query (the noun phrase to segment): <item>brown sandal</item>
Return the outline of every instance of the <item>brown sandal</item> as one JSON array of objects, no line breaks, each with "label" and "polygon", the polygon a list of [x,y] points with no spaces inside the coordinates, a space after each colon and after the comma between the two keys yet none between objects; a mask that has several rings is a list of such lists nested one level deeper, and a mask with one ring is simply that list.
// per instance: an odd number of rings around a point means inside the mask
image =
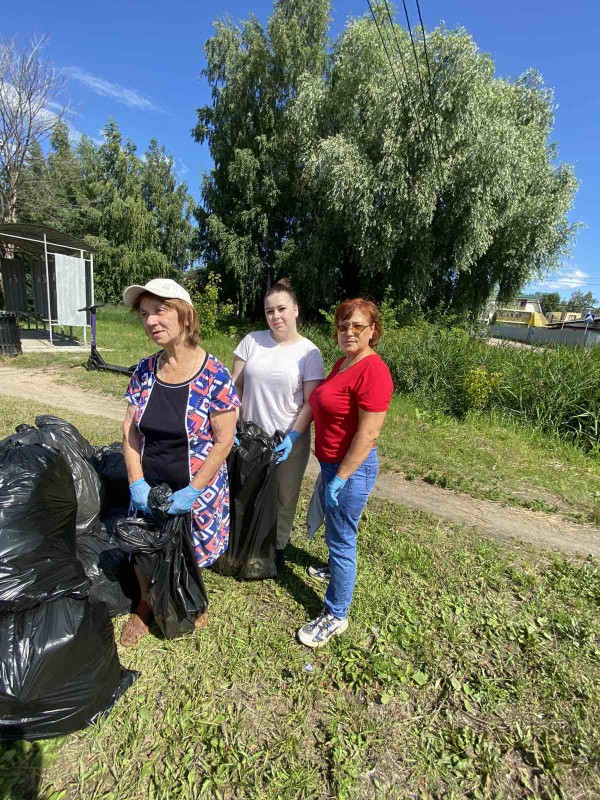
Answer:
[{"label": "brown sandal", "polygon": [[203,628],[206,624],[208,619],[208,609],[205,609],[195,621],[195,630],[199,630]]},{"label": "brown sandal", "polygon": [[120,639],[120,644],[124,647],[131,647],[136,645],[148,634],[153,617],[151,607],[147,602],[142,600],[138,605],[130,616],[122,631]]}]

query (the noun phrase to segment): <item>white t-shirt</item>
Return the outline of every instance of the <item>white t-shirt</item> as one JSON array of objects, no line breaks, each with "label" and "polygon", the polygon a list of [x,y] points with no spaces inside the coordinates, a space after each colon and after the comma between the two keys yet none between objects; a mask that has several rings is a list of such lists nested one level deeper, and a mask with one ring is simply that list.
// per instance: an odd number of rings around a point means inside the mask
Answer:
[{"label": "white t-shirt", "polygon": [[245,361],[241,419],[255,423],[271,436],[278,430],[285,433],[291,428],[301,407],[304,403],[303,386],[304,381],[323,380],[325,376],[323,363],[320,351],[312,342],[304,337],[291,344],[281,345],[272,338],[270,330],[249,333],[234,350],[235,356]]}]

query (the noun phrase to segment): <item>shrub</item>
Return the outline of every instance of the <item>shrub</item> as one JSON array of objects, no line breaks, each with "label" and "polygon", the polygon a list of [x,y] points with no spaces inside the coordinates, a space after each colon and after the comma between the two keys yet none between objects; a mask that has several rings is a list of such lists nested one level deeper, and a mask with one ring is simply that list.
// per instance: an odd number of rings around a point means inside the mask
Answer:
[{"label": "shrub", "polygon": [[586,449],[600,452],[600,348],[589,348],[564,346],[536,351],[509,346],[491,347],[485,341],[458,328],[446,329],[424,323],[391,334],[382,340],[380,351],[391,369],[396,391],[403,393],[418,393],[428,406],[459,417],[471,410],[493,409],[506,416],[531,423],[541,430],[556,433]]},{"label": "shrub", "polygon": [[198,283],[194,280],[190,279],[187,286],[191,298],[198,315],[200,332],[203,337],[210,337],[223,327],[231,328],[230,319],[233,314],[233,306],[229,303],[219,303],[219,295],[221,287],[221,277],[215,273],[211,272],[206,277],[202,290],[198,288]]}]

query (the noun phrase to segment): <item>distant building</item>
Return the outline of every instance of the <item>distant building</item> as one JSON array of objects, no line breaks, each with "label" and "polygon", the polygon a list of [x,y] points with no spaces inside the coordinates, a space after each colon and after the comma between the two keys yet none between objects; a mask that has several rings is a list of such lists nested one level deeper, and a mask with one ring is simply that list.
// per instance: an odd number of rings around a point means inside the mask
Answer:
[{"label": "distant building", "polygon": [[502,309],[522,311],[543,314],[541,300],[538,296],[530,295],[522,295],[507,303],[502,303]]},{"label": "distant building", "polygon": [[[490,322],[499,315],[503,318],[507,320],[529,324],[532,319],[531,314],[543,314],[543,312],[540,298],[536,296],[522,295],[510,301],[502,302],[495,300],[489,302],[486,310],[483,315]],[[545,320],[540,324],[546,324]]]},{"label": "distant building", "polygon": [[553,311],[545,313],[549,324],[557,323],[568,322],[578,319],[582,316],[577,312],[567,311]]},{"label": "distant building", "polygon": [[[581,331],[583,333],[586,331],[600,331],[600,314],[595,314],[595,320],[587,320],[578,314],[576,314],[574,319],[551,323],[550,327],[554,329],[568,329]],[[567,312],[570,314],[573,312]]]}]

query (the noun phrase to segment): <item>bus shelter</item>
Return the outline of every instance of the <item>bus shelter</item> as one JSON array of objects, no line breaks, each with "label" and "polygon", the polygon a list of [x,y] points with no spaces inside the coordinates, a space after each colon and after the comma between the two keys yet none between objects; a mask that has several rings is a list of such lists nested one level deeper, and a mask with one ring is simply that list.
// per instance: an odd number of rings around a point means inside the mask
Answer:
[{"label": "bus shelter", "polygon": [[22,223],[0,223],[0,238],[5,254],[10,253],[13,257],[2,256],[0,264],[6,311],[14,311],[27,318],[41,321],[48,324],[50,344],[53,344],[53,325],[65,327],[82,326],[84,345],[87,341],[88,312],[79,310],[94,303],[93,276],[94,250],[83,240],[47,227]]}]

